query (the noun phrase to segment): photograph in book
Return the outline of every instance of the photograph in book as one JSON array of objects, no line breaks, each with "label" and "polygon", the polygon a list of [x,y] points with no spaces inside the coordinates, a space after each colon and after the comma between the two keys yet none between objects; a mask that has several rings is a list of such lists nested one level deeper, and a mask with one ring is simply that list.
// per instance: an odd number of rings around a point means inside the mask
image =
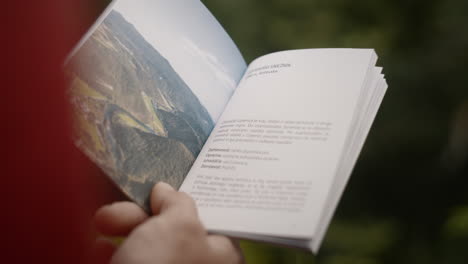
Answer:
[{"label": "photograph in book", "polygon": [[[182,1],[151,1],[151,5],[158,5],[144,16],[138,6],[148,8],[149,1],[135,1],[121,0],[114,4],[105,17],[94,29],[91,34],[74,53],[67,65],[67,73],[71,82],[70,95],[75,115],[77,145],[122,188],[127,195],[142,205],[146,203],[147,195],[154,184],[159,181],[166,181],[175,187],[179,187],[214,126],[216,120],[233,91],[245,64],[240,55],[231,59],[237,53],[228,50],[233,48],[222,43],[223,49],[213,49],[191,35],[186,34],[182,27],[171,21],[159,25],[167,31],[161,30],[161,39],[157,39],[157,34],[148,35],[145,28],[151,28],[153,32],[158,32],[155,20],[181,16],[185,9],[202,6],[195,1],[182,7]],[[198,23],[192,23],[191,29],[186,29],[200,34],[199,38],[209,39],[202,30],[196,30],[211,23],[220,35],[224,32],[211,16],[205,16],[201,11]],[[231,68],[216,67],[218,56],[230,61]],[[182,60],[186,61],[183,66],[191,67],[191,72],[179,65]],[[215,76],[210,79],[200,80],[203,75]],[[214,33],[210,30],[211,37],[218,37]],[[235,54],[226,57],[223,53]],[[209,49],[211,53],[202,53]],[[163,53],[164,49],[172,52]],[[188,63],[186,57],[191,57]],[[212,95],[209,101],[207,95]]]}]

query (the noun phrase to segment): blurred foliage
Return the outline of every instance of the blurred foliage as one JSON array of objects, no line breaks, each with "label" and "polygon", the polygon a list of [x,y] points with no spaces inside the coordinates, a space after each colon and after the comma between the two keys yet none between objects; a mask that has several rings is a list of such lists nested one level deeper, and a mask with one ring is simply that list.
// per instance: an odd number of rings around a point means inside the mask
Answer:
[{"label": "blurred foliage", "polygon": [[468,73],[468,0],[287,0],[203,0],[205,4],[219,20],[234,40],[248,62],[266,53],[289,49],[346,47],[351,48],[374,48],[380,57],[379,64],[383,66],[389,85],[387,94],[328,232],[319,254],[314,256],[301,251],[248,242],[241,242],[249,264],[273,263],[375,264],[384,263],[466,263],[468,256]]},{"label": "blurred foliage", "polygon": [[383,66],[389,85],[389,90],[326,237],[318,256],[308,258],[298,251],[248,243],[244,247],[250,263],[373,263],[466,263],[468,243],[468,168],[468,77],[467,73],[468,59],[468,1],[447,0],[443,1],[399,0],[290,0],[286,1],[274,0],[205,0],[204,2],[225,27],[248,61],[267,53],[285,49],[342,47],[351,48],[375,48],[380,57],[379,64]]},{"label": "blurred foliage", "polygon": [[453,210],[451,214],[449,216],[445,224],[444,229],[444,235],[445,235],[449,238],[468,237],[468,207],[461,207]]}]

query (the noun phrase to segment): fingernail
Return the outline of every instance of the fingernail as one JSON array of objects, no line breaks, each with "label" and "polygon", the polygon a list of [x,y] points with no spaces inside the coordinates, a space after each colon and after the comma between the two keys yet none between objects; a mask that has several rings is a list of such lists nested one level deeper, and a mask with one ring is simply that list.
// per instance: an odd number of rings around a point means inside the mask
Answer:
[{"label": "fingernail", "polygon": [[170,185],[164,182],[158,182],[156,186],[157,189],[161,190],[174,191],[174,188]]}]

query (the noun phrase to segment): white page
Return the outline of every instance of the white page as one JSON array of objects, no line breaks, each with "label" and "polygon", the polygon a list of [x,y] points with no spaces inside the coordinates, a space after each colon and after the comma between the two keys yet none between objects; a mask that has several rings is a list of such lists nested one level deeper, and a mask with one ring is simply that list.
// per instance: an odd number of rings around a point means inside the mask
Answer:
[{"label": "white page", "polygon": [[[311,239],[317,227],[340,160],[360,94],[367,80],[367,74],[376,62],[374,50],[334,49],[318,49],[281,52],[259,58],[250,65],[247,72],[187,177],[181,188],[196,199],[202,221],[209,230],[250,233],[292,238]],[[302,139],[287,138],[286,129]],[[295,133],[307,132],[309,139]],[[277,139],[270,138],[281,131]],[[264,129],[260,133],[254,129]],[[271,143],[262,143],[265,139]]]},{"label": "white page", "polygon": [[353,128],[353,134],[348,143],[346,153],[343,157],[342,163],[334,181],[332,189],[328,196],[326,206],[320,221],[319,227],[316,235],[310,246],[316,251],[324,238],[326,231],[341,196],[345,188],[347,182],[361,150],[363,146],[368,133],[382,101],[387,87],[380,68],[376,67],[373,80],[360,113],[358,113],[357,121]]}]

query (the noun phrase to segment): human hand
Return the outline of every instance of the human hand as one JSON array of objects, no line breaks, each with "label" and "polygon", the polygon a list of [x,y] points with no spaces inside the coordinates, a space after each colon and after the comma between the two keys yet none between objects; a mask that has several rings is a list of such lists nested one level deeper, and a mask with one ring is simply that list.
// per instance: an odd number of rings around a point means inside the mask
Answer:
[{"label": "human hand", "polygon": [[136,204],[128,202],[120,202],[105,206],[98,210],[95,216],[96,227],[105,236],[128,236],[118,248],[110,242],[105,240],[97,240],[96,249],[103,262],[111,261],[112,264],[121,264],[125,263],[138,264],[154,263],[161,264],[213,264],[223,263],[230,264],[239,264],[244,262],[239,248],[228,238],[220,235],[209,235],[200,222],[194,202],[187,194],[175,191],[169,184],[159,183],[154,186],[151,196],[151,207],[153,216],[149,216]]}]

